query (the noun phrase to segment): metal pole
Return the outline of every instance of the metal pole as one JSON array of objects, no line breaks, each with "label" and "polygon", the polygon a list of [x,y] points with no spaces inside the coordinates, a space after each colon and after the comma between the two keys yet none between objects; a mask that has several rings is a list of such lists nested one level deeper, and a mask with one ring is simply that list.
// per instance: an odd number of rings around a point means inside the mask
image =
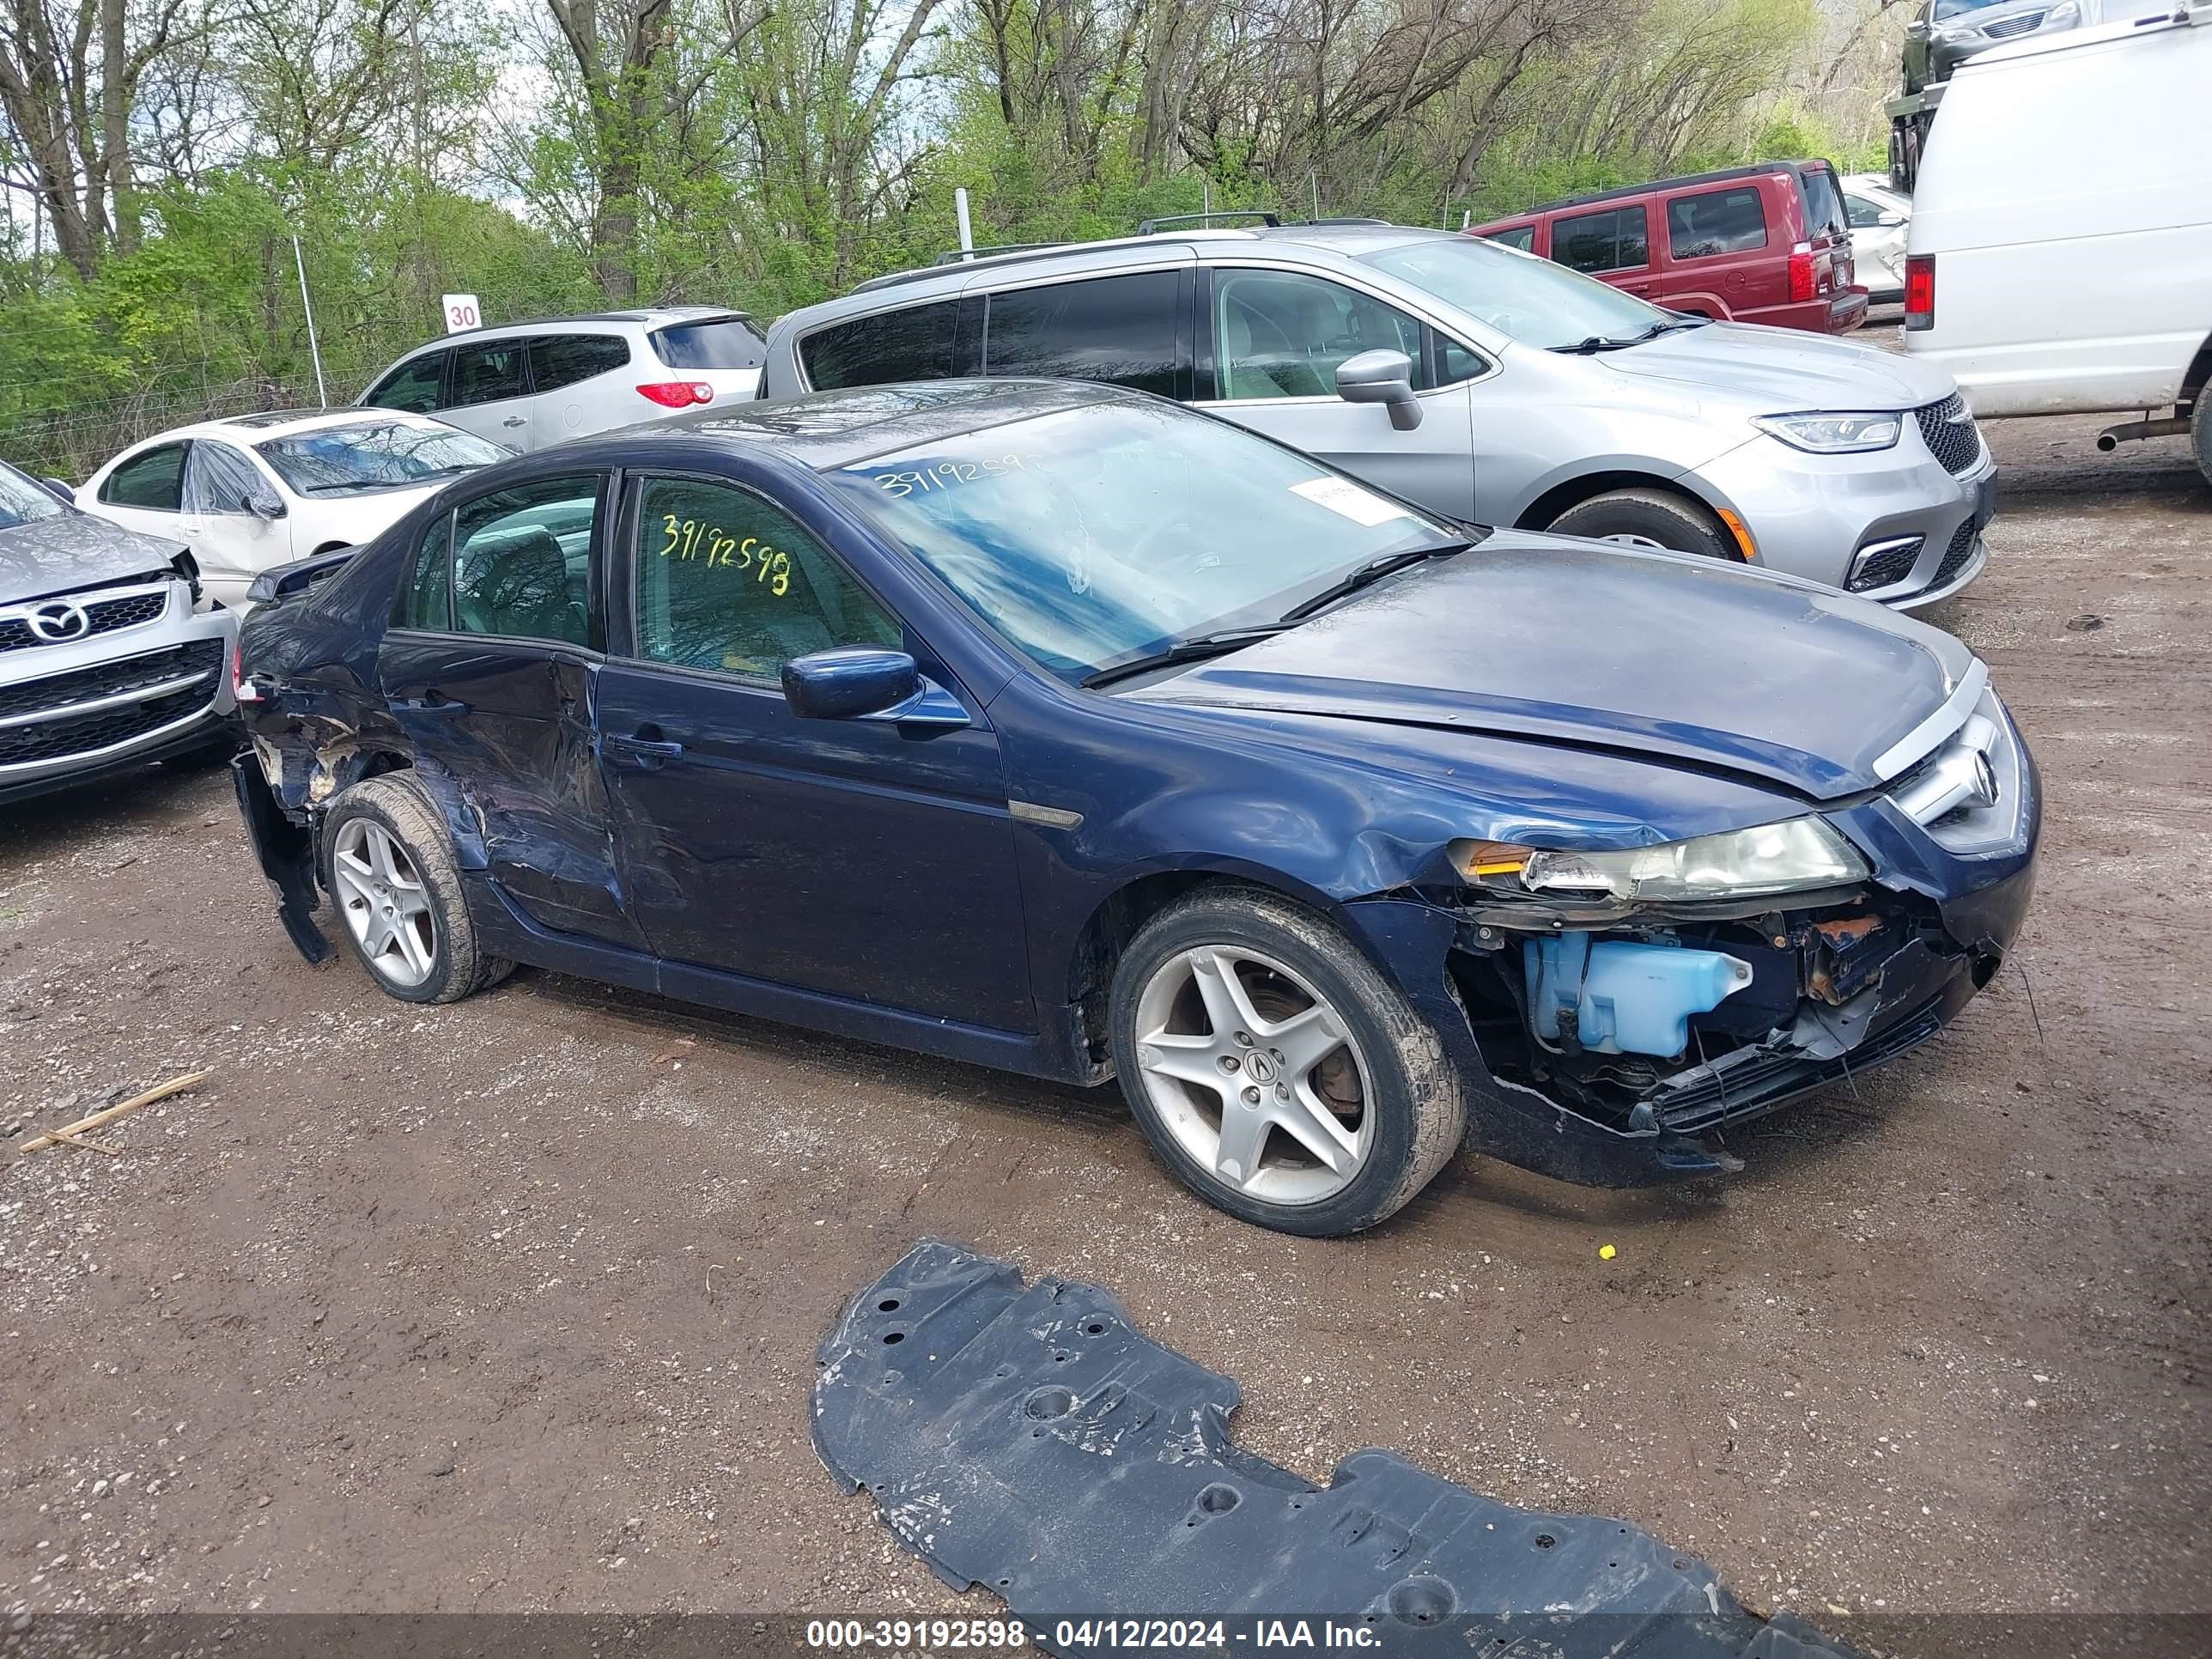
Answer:
[{"label": "metal pole", "polygon": [[319,404],[328,409],[327,392],[319,347],[299,237],[295,234],[291,238],[295,257],[295,266],[299,280],[318,388]]},{"label": "metal pole", "polygon": [[974,247],[968,191],[965,187],[957,187],[954,193],[960,250],[965,254],[971,254]]},{"label": "metal pole", "polygon": [[1318,222],[1321,216],[1318,195],[1317,169],[1310,169],[1310,183],[1312,193],[1312,218]]}]

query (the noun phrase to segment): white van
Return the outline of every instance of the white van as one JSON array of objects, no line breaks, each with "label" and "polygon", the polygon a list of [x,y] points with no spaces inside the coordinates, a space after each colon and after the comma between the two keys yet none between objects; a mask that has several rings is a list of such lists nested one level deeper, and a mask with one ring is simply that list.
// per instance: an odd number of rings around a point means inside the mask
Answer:
[{"label": "white van", "polygon": [[2112,428],[2099,441],[2106,449],[2124,440],[2190,433],[2208,480],[2212,475],[2212,154],[2205,105],[2212,89],[2212,3],[2173,0],[2148,17],[2023,41],[1974,57],[1951,80],[1917,177],[1907,246],[1906,349],[1951,372],[1980,416],[2139,410],[2142,418]]}]

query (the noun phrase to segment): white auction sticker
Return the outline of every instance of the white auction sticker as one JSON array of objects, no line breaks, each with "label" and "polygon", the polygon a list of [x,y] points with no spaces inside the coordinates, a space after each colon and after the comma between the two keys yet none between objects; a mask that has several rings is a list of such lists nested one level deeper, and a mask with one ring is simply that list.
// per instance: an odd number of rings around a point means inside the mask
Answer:
[{"label": "white auction sticker", "polygon": [[1324,477],[1291,486],[1292,492],[1363,526],[1371,527],[1408,514],[1398,505],[1340,477]]}]

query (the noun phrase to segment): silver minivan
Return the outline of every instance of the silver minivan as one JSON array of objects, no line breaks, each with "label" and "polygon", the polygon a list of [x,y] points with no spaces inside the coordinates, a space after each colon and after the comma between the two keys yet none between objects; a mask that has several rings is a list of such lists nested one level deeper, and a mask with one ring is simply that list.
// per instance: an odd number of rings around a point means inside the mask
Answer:
[{"label": "silver minivan", "polygon": [[493,441],[528,452],[570,438],[653,420],[672,410],[756,396],[765,343],[748,315],[721,308],[673,306],[520,322],[465,331],[411,351],[380,375],[357,401],[362,405],[428,414]]},{"label": "silver minivan", "polygon": [[1665,310],[1553,263],[1466,235],[1363,222],[1163,230],[1113,241],[1013,251],[877,279],[844,298],[787,314],[769,331],[762,395],[974,374],[1093,379],[1146,390],[1205,409],[1307,451],[1448,516],[1738,559],[1915,610],[1958,592],[1982,571],[1995,467],[1950,375],[1881,349],[1798,331],[1709,321]]}]

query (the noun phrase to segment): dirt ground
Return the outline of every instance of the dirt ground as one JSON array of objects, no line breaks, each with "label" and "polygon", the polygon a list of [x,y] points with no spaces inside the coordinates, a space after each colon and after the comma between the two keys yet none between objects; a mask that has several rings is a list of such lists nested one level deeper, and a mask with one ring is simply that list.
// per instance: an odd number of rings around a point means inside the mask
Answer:
[{"label": "dirt ground", "polygon": [[1395,1222],[1356,1242],[1301,1243],[1236,1224],[1187,1197],[1152,1164],[1112,1092],[1083,1093],[719,1017],[532,971],[467,1004],[414,1012],[379,996],[350,961],[310,969],[281,934],[219,773],[173,775],[6,809],[0,853],[0,1128],[58,1125],[109,1097],[204,1065],[212,1082],[106,1131],[122,1157],[53,1151],[0,1165],[0,1632],[21,1609],[897,1611],[955,1604],[815,1462],[805,1416],[816,1344],[847,1299],[927,1232],[1111,1286],[1149,1332],[1243,1382],[1243,1442],[1315,1476],[1370,1443],[1517,1504],[1619,1514],[1710,1559],[1750,1602],[1790,1605],[1835,1628],[1887,1611],[2211,1610],[2206,1310],[2212,1112],[2212,497],[2173,441],[2100,457],[2079,421],[1992,426],[2006,493],[1988,576],[1937,620],[1985,653],[2042,762],[2049,798],[2039,896],[2015,965],[1927,1049],[1732,1139],[1749,1167],[1726,1183],[1625,1195],[1579,1190],[1464,1157]]}]

